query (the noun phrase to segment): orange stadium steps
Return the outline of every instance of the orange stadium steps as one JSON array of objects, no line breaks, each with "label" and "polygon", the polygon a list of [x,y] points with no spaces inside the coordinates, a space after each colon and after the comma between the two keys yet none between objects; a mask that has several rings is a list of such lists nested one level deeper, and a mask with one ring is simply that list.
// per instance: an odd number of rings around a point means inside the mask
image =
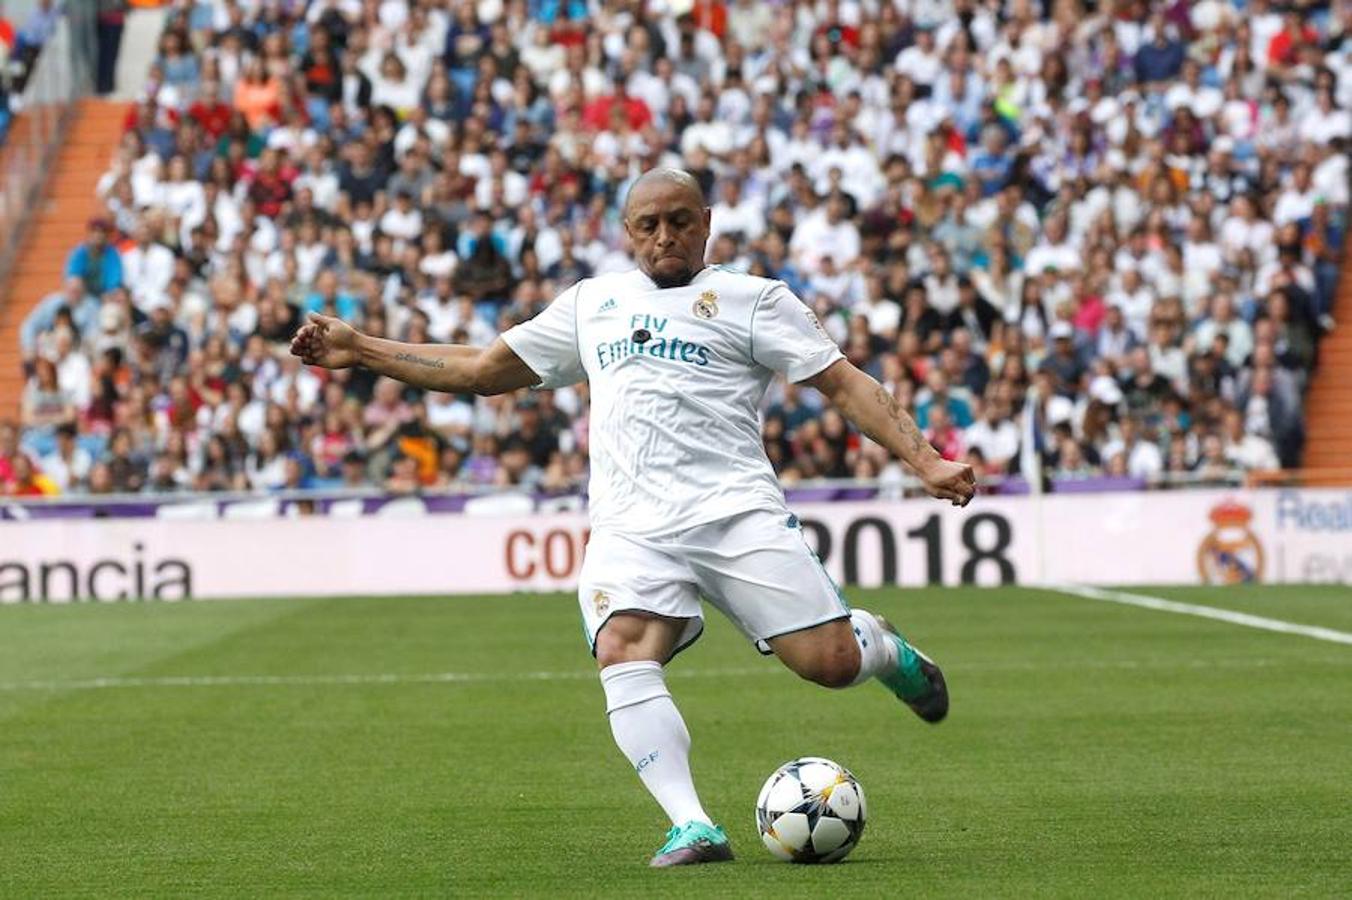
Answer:
[{"label": "orange stadium steps", "polygon": [[[0,419],[17,417],[23,388],[18,330],[25,317],[44,296],[60,287],[62,273],[68,253],[84,237],[86,221],[102,211],[94,193],[97,181],[108,168],[121,135],[128,107],[125,103],[88,99],[79,102],[69,133],[60,148],[34,219],[30,223],[8,282],[0,287]],[[22,127],[23,117],[18,118],[15,127]]]},{"label": "orange stadium steps", "polygon": [[1307,436],[1303,465],[1309,468],[1328,469],[1352,466],[1352,277],[1348,264],[1352,251],[1352,235],[1344,246],[1344,260],[1332,315],[1337,323],[1334,331],[1326,336],[1320,347],[1320,364],[1308,393],[1306,406]]}]

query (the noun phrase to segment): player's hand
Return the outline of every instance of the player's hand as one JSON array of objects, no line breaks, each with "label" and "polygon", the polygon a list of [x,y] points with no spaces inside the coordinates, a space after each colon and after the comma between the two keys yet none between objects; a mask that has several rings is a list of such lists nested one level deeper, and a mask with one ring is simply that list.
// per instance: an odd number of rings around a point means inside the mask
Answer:
[{"label": "player's hand", "polygon": [[929,495],[936,498],[950,501],[955,506],[966,506],[976,493],[975,473],[972,467],[964,463],[938,459],[931,463],[918,473],[924,483],[924,488]]},{"label": "player's hand", "polygon": [[302,326],[292,340],[290,350],[292,354],[299,357],[308,365],[315,365],[331,369],[348,368],[358,363],[358,332],[340,319],[311,313],[306,324]]}]

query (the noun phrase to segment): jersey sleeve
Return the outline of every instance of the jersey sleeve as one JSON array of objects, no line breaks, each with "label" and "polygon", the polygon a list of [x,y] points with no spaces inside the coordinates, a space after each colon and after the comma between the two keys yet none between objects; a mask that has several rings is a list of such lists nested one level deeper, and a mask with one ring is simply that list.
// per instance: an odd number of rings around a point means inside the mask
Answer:
[{"label": "jersey sleeve", "polygon": [[760,296],[752,315],[750,346],[752,360],[767,368],[782,373],[792,382],[800,382],[818,374],[844,355],[829,336],[813,311],[782,282],[773,282]]},{"label": "jersey sleeve", "polygon": [[502,339],[512,350],[540,379],[539,388],[554,388],[567,386],[585,379],[586,375],[580,356],[578,346],[576,308],[580,283],[565,291],[535,317],[511,328],[502,334]]}]

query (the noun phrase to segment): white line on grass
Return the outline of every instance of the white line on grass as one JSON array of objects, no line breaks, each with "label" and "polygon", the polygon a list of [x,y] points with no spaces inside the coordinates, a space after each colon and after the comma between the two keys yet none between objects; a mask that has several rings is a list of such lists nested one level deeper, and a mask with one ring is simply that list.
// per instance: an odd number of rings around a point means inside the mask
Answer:
[{"label": "white line on grass", "polygon": [[1084,598],[1154,610],[1211,619],[1252,628],[1287,634],[1292,634],[1333,643],[1352,645],[1352,633],[1316,626],[1304,625],[1225,609],[1169,600],[1153,596],[1102,589],[1080,585],[1069,585],[1053,588],[1061,592]]},{"label": "white line on grass", "polygon": [[[316,686],[500,683],[596,679],[596,672],[588,670],[482,673],[469,672],[283,675],[159,676],[100,677],[85,679],[0,682],[0,691],[83,690],[153,687]],[[776,669],[768,666],[759,668],[724,668],[668,672],[669,677],[742,677],[775,673]]]},{"label": "white line on grass", "polygon": [[[434,684],[491,684],[545,681],[588,681],[597,677],[593,670],[482,673],[462,672],[397,674],[393,673],[310,675],[135,676],[113,676],[65,680],[33,680],[0,682],[0,693],[30,691],[84,691],[108,689],[173,688],[407,685]],[[1186,668],[1253,668],[1285,664],[1285,660],[1251,657],[1225,659],[1063,659],[1036,662],[1018,661],[954,663],[954,671],[962,673],[988,673],[1053,669],[1158,669],[1163,667]],[[760,667],[691,669],[668,670],[668,677],[705,679],[712,678],[783,677],[786,673],[781,667],[768,664]],[[1316,665],[1344,665],[1346,660],[1331,658],[1305,658],[1303,662]]]}]

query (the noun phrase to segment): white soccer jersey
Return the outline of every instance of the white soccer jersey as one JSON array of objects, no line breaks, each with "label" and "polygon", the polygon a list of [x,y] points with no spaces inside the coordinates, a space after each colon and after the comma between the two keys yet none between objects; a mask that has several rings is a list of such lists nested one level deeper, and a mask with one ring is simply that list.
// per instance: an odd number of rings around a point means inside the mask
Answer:
[{"label": "white soccer jersey", "polygon": [[763,449],[758,409],[770,381],[776,371],[796,382],[812,377],[843,356],[811,311],[782,283],[708,266],[686,286],[661,290],[638,269],[583,280],[562,294],[536,318],[508,330],[502,338],[541,379],[541,387],[553,388],[588,379],[591,389],[590,440],[590,508],[593,527],[642,537],[666,534],[754,509],[786,510],[783,495]]}]

